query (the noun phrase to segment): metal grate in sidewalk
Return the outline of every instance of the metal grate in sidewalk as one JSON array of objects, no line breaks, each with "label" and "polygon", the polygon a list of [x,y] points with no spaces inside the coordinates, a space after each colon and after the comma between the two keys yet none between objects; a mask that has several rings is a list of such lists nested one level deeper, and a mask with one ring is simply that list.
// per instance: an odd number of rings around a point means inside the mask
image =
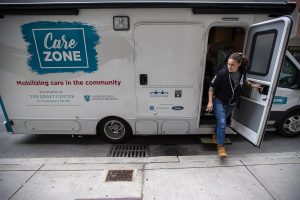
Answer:
[{"label": "metal grate in sidewalk", "polygon": [[109,170],[105,181],[132,181],[133,171],[134,170]]},{"label": "metal grate in sidewalk", "polygon": [[148,157],[149,153],[148,152],[149,150],[148,145],[136,144],[115,144],[111,146],[111,148],[110,152],[107,157]]}]

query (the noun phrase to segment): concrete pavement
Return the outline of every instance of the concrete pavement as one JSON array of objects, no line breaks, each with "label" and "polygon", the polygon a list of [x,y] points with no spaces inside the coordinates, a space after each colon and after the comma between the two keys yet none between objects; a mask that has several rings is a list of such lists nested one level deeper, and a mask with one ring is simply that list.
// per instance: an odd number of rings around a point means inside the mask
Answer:
[{"label": "concrete pavement", "polygon": [[[288,152],[284,153],[262,153],[238,155],[232,156],[225,160],[218,159],[216,155],[182,156],[134,158],[93,157],[77,158],[45,158],[23,159],[0,159],[0,199],[23,200],[84,200],[119,199],[136,200],[140,199],[147,200],[168,200],[179,199],[196,200],[203,199],[207,200],[212,199],[233,200],[237,199],[250,200],[268,200],[299,200],[300,196],[300,152]],[[132,181],[105,181],[109,170],[132,170]]]}]

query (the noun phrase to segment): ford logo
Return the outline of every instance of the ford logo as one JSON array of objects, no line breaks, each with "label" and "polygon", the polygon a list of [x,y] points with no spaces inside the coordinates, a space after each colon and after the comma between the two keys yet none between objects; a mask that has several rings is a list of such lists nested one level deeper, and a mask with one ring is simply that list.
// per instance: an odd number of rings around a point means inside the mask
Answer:
[{"label": "ford logo", "polygon": [[183,110],[185,108],[182,106],[174,106],[173,105],[172,110]]}]

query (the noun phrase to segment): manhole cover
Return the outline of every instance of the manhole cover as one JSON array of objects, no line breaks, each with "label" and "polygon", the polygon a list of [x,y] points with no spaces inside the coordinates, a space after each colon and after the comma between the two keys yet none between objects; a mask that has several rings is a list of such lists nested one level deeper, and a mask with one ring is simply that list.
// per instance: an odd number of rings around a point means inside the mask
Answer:
[{"label": "manhole cover", "polygon": [[132,181],[133,171],[134,170],[109,170],[105,181]]},{"label": "manhole cover", "polygon": [[112,145],[110,152],[108,155],[108,157],[148,157],[148,145],[134,144],[115,144],[117,145]]}]

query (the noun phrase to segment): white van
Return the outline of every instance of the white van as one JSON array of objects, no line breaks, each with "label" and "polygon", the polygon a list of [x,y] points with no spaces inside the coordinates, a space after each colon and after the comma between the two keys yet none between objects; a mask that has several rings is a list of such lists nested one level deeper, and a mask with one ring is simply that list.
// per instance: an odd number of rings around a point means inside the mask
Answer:
[{"label": "white van", "polygon": [[268,130],[272,130],[277,129],[277,133],[284,136],[294,136],[300,133],[300,65],[291,54],[287,50],[286,55],[281,71],[278,83],[278,86],[275,95],[268,123]]},{"label": "white van", "polygon": [[[86,2],[64,0],[64,2],[48,1],[8,1],[0,3],[0,78],[1,105],[7,122],[6,126],[9,132],[35,134],[99,134],[111,142],[121,142],[132,135],[204,134],[213,133],[214,123],[211,115],[201,109],[206,105],[206,89],[213,72],[230,51],[243,51],[250,59],[247,78],[266,87],[262,94],[254,89],[246,88],[232,116],[230,128],[239,133],[256,146],[260,146],[273,100],[287,44],[292,28],[292,16],[295,11],[295,4],[284,1],[265,2],[253,1],[201,1],[197,0],[189,1],[152,1],[148,0],[140,1],[92,1]],[[287,82],[292,73],[286,73]]]}]

